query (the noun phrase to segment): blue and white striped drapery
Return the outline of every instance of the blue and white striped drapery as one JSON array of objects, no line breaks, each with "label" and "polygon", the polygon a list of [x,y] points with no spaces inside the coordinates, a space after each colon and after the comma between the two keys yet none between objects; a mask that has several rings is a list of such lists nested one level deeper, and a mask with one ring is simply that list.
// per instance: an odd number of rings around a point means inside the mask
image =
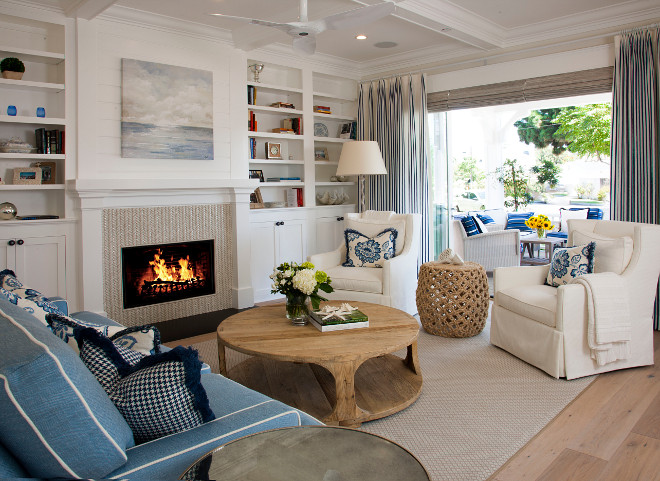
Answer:
[{"label": "blue and white striped drapery", "polygon": [[[659,75],[660,32],[656,27],[623,33],[617,40],[618,47],[615,51],[615,68],[614,72],[611,167],[611,206],[612,218],[616,220],[660,224],[660,153],[659,136],[660,132]],[[657,331],[660,327],[660,303],[656,294],[654,326]]]},{"label": "blue and white striped drapery", "polygon": [[429,260],[431,251],[430,238],[430,204],[428,158],[427,114],[425,80],[423,74],[417,74],[365,82],[360,85],[358,97],[358,140],[374,140],[378,142],[388,174],[377,176],[368,176],[366,190],[366,204],[369,209],[394,211],[398,213],[422,213],[422,226],[419,261],[420,264]]}]

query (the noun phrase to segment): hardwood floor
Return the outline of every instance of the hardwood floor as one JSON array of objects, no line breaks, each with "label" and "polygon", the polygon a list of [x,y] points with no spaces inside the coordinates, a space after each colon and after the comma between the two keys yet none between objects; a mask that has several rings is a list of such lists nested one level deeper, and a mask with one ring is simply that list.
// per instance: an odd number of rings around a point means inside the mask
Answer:
[{"label": "hardwood floor", "polygon": [[490,481],[527,480],[531,481],[582,480],[617,481],[644,480],[660,480],[660,332],[655,331],[654,336],[656,365],[602,374],[537,435],[490,477]]},{"label": "hardwood floor", "polygon": [[[605,481],[660,480],[660,332],[654,331],[655,365],[618,371],[602,374],[544,428],[490,477],[487,481],[556,481],[560,480],[583,481]],[[214,333],[169,344],[187,344],[215,338]]]}]

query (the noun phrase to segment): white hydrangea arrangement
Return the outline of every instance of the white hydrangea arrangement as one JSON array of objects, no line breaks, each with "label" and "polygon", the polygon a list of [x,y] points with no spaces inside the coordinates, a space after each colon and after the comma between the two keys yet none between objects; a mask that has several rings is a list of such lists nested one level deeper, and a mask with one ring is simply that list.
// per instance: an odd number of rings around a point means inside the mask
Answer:
[{"label": "white hydrangea arrangement", "polygon": [[332,292],[331,280],[325,272],[320,270],[316,270],[314,266],[311,262],[305,262],[299,264],[293,263],[284,263],[274,269],[273,273],[269,276],[272,280],[271,293],[281,293],[287,296],[309,296],[314,310],[319,310],[320,301],[327,300],[318,294],[319,290],[328,293]]}]

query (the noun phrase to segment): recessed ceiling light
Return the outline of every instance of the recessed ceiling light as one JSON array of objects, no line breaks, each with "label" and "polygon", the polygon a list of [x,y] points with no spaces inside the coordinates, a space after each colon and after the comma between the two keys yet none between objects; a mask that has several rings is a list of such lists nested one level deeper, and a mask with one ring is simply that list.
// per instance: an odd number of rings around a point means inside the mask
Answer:
[{"label": "recessed ceiling light", "polygon": [[367,36],[362,34],[360,34],[355,37],[355,38],[359,40],[363,40],[367,39]]},{"label": "recessed ceiling light", "polygon": [[392,48],[398,45],[396,42],[388,41],[381,41],[383,42],[378,42],[374,44],[375,47],[380,48]]}]

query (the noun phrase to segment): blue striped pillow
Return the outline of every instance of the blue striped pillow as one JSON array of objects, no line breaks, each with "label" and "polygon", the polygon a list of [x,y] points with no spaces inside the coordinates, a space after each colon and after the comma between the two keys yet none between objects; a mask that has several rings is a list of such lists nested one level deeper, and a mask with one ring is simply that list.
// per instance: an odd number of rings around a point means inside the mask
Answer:
[{"label": "blue striped pillow", "polygon": [[460,219],[463,226],[468,237],[481,233],[481,230],[475,220],[474,216],[465,216]]},{"label": "blue striped pillow", "polygon": [[533,230],[525,225],[525,221],[531,217],[534,213],[529,212],[527,213],[507,213],[507,221],[505,229],[517,229],[523,232],[530,232]]},{"label": "blue striped pillow", "polygon": [[494,219],[490,216],[486,214],[481,214],[477,213],[476,216],[481,220],[483,224],[488,224],[495,223]]}]

